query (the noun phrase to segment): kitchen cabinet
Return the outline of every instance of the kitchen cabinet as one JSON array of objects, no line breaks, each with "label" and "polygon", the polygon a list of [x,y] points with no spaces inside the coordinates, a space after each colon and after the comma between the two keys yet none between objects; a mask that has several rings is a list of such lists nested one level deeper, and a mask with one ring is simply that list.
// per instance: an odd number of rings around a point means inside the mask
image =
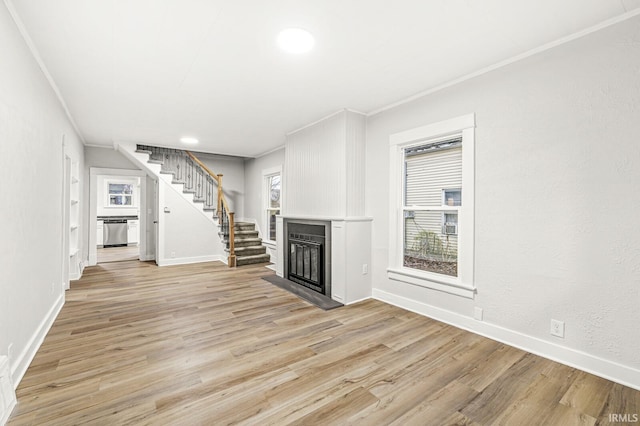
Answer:
[{"label": "kitchen cabinet", "polygon": [[127,243],[130,245],[134,244],[138,244],[139,240],[139,220],[128,220],[127,223]]}]

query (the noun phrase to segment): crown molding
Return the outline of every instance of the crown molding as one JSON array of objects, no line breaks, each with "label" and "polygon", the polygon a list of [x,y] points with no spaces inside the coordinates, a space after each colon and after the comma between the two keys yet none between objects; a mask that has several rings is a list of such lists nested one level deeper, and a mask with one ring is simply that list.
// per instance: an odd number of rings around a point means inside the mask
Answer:
[{"label": "crown molding", "polygon": [[463,76],[449,81],[406,98],[374,110],[367,113],[368,118],[372,116],[437,92],[490,72],[520,61],[540,53],[583,37],[640,15],[640,7],[629,12],[627,12],[580,31],[545,44],[512,57]]},{"label": "crown molding", "polygon": [[55,94],[76,134],[84,145],[86,145],[85,139],[79,129],[69,110],[67,105],[59,89],[44,63],[33,41],[27,31],[13,4],[12,0],[4,0],[5,5],[18,30],[39,67]]}]

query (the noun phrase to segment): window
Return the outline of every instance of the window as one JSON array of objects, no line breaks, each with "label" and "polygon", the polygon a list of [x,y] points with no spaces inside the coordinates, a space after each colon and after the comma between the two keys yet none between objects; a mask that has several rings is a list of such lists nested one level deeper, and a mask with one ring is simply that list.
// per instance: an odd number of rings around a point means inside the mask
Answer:
[{"label": "window", "polygon": [[[457,212],[448,212],[442,214],[442,234],[446,236],[457,235],[458,217]],[[442,206],[461,206],[462,194],[460,187],[455,189],[443,189],[442,194]]]},{"label": "window", "polygon": [[133,207],[133,197],[134,185],[127,183],[108,183],[108,206],[121,207]]},{"label": "window", "polygon": [[443,189],[443,193],[442,202],[443,205],[454,206],[460,206],[462,197],[461,196],[461,188],[455,189]]},{"label": "window", "polygon": [[458,235],[457,229],[458,225],[458,217],[457,213],[444,213],[442,223],[442,234],[447,236],[452,235]]},{"label": "window", "polygon": [[263,199],[265,200],[265,231],[266,229],[267,242],[276,242],[276,216],[280,214],[281,204],[281,173],[279,168],[268,171],[263,171],[264,180],[265,182],[265,190]]},{"label": "window", "polygon": [[474,116],[472,114],[391,135],[391,205],[393,210],[390,228],[390,262],[388,273],[390,279],[418,285],[472,298],[475,291],[473,281],[474,137]]}]

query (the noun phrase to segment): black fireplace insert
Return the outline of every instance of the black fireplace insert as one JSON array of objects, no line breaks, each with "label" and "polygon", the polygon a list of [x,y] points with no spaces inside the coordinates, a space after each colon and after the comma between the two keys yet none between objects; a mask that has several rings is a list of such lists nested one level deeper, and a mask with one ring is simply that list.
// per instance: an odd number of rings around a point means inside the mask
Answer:
[{"label": "black fireplace insert", "polygon": [[327,237],[329,226],[321,224],[294,222],[289,221],[286,226],[286,234],[287,238],[286,245],[286,276],[289,280],[325,295],[330,295],[328,283],[328,244]]}]

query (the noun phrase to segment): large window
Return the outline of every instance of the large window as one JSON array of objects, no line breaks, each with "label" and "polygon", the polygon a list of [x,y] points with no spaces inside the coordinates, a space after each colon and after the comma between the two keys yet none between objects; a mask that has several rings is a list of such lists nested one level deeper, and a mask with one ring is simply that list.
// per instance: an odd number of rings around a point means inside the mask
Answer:
[{"label": "large window", "polygon": [[263,198],[265,205],[265,230],[267,238],[267,241],[274,242],[276,241],[276,216],[280,214],[281,204],[281,174],[278,168],[277,170],[267,171],[263,173],[265,184],[265,190]]},{"label": "large window", "polygon": [[391,279],[410,283],[472,298],[474,293],[473,274],[473,215],[474,193],[474,115],[468,115],[406,131],[391,136],[391,202],[393,210],[390,230],[391,244],[389,275]]}]

